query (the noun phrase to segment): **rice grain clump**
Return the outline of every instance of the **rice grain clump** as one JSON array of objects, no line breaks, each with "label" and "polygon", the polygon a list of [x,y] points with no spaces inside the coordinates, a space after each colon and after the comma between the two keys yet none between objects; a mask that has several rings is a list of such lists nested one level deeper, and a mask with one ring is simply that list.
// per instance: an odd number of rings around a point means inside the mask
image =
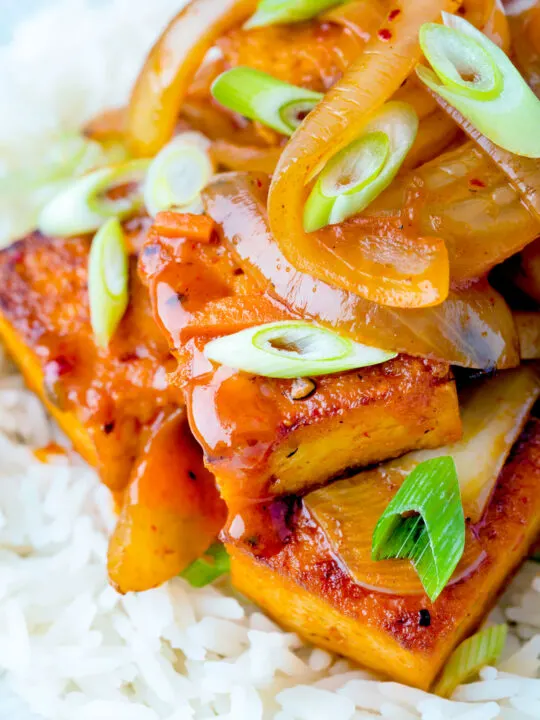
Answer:
[{"label": "rice grain clump", "polygon": [[[39,462],[32,450],[59,438],[36,398],[29,392],[0,349],[0,673],[0,720],[209,720],[359,720],[373,718],[439,720],[458,718],[464,720],[525,720],[540,717],[540,579],[532,562],[523,570],[492,617],[498,623],[505,617],[514,624],[500,668],[485,668],[476,681],[458,688],[450,701],[376,677],[320,650],[305,646],[296,635],[284,632],[224,584],[195,591],[179,578],[152,592],[122,597],[108,586],[105,561],[107,534],[113,521],[110,499],[93,471],[71,453],[52,455],[48,464]],[[20,167],[59,130],[73,130],[100,108],[124,102],[134,75],[150,42],[179,3],[175,0],[84,2],[57,2],[23,28],[10,47],[0,51],[0,73],[10,81],[0,83],[1,104],[0,137],[6,172]],[[15,211],[11,205],[1,209],[4,237],[16,227]]]}]

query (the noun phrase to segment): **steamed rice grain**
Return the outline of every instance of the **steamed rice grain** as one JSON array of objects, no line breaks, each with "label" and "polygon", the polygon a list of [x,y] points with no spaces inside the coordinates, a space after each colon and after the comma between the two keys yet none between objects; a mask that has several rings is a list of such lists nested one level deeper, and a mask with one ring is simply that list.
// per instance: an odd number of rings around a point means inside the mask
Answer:
[{"label": "steamed rice grain", "polygon": [[[283,632],[253,606],[239,598],[225,582],[196,591],[178,578],[148,593],[120,597],[108,584],[105,562],[108,532],[114,521],[110,499],[92,470],[73,454],[53,457],[48,465],[39,462],[31,450],[60,438],[37,400],[28,390],[0,349],[0,671],[0,720],[31,720],[41,719],[58,720],[369,720],[375,718],[437,720],[525,720],[540,717],[540,579],[535,578],[538,566],[528,563],[502,601],[506,615],[515,625],[499,668],[485,670],[478,681],[458,688],[450,701],[382,679],[324,651],[305,646],[295,634]],[[33,162],[57,130],[75,130],[101,108],[123,103],[149,44],[179,5],[178,0],[100,0],[63,0],[53,3],[19,30],[10,46],[0,50],[0,144],[4,174]],[[0,240],[22,229],[13,205],[0,202]],[[500,622],[502,611],[497,610],[493,619]]]}]

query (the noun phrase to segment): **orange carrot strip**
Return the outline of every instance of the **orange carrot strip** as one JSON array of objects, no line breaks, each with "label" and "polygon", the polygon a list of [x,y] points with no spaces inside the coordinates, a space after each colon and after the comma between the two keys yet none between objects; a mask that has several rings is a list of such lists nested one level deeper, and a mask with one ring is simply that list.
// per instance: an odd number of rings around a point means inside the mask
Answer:
[{"label": "orange carrot strip", "polygon": [[183,237],[188,238],[202,242],[209,242],[215,229],[215,224],[213,220],[206,216],[187,213],[179,213],[171,211],[159,212],[154,221],[154,228],[159,234],[169,238],[178,238]]}]

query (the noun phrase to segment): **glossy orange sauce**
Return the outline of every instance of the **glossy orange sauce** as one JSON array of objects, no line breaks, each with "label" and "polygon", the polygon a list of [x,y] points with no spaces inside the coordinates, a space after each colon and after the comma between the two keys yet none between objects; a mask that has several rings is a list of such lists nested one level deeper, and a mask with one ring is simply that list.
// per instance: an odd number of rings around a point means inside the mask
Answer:
[{"label": "glossy orange sauce", "polygon": [[[65,412],[71,412],[85,427],[95,445],[103,479],[113,489],[120,489],[127,483],[133,462],[140,449],[141,430],[155,419],[160,410],[183,403],[181,393],[167,383],[167,372],[174,368],[175,363],[153,319],[147,293],[137,275],[135,257],[131,262],[130,306],[108,349],[102,350],[95,345],[90,324],[87,291],[87,267],[90,238],[48,239],[36,233],[6,249],[0,256],[0,311],[37,359],[42,370],[44,391],[51,402]],[[129,235],[130,243],[135,247],[141,242],[141,224],[133,219]]]}]

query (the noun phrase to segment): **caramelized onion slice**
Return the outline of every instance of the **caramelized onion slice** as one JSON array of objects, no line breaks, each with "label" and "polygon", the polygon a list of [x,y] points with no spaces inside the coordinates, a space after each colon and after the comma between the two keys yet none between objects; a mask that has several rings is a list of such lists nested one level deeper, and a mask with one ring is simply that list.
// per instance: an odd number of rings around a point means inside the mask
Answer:
[{"label": "caramelized onion slice", "polygon": [[540,159],[520,156],[508,151],[497,145],[476,129],[468,119],[463,115],[444,98],[433,90],[429,89],[441,108],[466,132],[469,137],[479,145],[507,177],[511,185],[515,188],[531,215],[536,221],[540,223]]},{"label": "caramelized onion slice", "polygon": [[[332,550],[341,560],[356,583],[369,589],[399,595],[419,595],[425,592],[421,582],[410,560],[394,560],[390,562],[375,561],[371,559],[372,536],[378,521],[406,477],[398,471],[388,472],[382,465],[381,468],[363,472],[355,477],[337,482],[307,495],[304,502],[306,508],[323,530]],[[484,553],[480,544],[470,528],[467,532],[464,553],[449,583],[453,584],[473,570],[483,559]]]},{"label": "caramelized onion slice", "polygon": [[490,498],[494,485],[511,449],[521,433],[536,399],[540,396],[540,377],[534,368],[523,366],[514,370],[500,374],[468,389],[459,397],[463,427],[463,438],[457,442],[438,449],[412,452],[402,459],[390,463],[388,467],[408,473],[420,463],[432,458],[450,455],[454,458],[458,474],[463,502],[468,516],[475,522],[480,519]]},{"label": "caramelized onion slice", "polygon": [[313,320],[364,344],[476,368],[512,367],[519,362],[515,329],[511,314],[503,299],[484,281],[450,293],[449,298],[439,306],[418,310],[398,310],[376,304],[315,279],[307,273],[295,271],[283,256],[269,228],[265,204],[268,180],[265,176],[230,173],[215,178],[203,193],[203,201],[207,212],[220,227],[224,240],[244,270],[257,280],[260,288],[278,299],[301,318]]},{"label": "caramelized onion slice", "polygon": [[127,118],[127,138],[132,152],[138,156],[151,156],[157,153],[172,137],[179,113],[189,85],[208,51],[218,37],[232,27],[241,23],[252,14],[257,5],[256,0],[193,0],[172,20],[152,49],[136,82],[130,100]]},{"label": "caramelized onion slice", "polygon": [[[415,0],[414,3],[398,3],[399,14],[391,24],[391,29],[384,28],[368,43],[362,56],[351,65],[343,77],[327,94],[324,99],[309,115],[284,150],[274,176],[268,200],[270,224],[277,242],[285,256],[295,268],[348,291],[373,298],[366,290],[360,258],[351,256],[355,247],[354,243],[341,244],[323,240],[318,232],[306,234],[302,225],[303,210],[310,190],[310,182],[331,157],[354,141],[371,117],[398,89],[411,72],[421,55],[418,37],[419,28],[425,21],[438,21],[441,11],[455,9],[456,4],[448,0]],[[419,288],[415,288],[416,304],[412,298],[402,299],[400,304],[408,307],[426,305]],[[440,263],[426,275],[434,288],[440,278]],[[397,304],[391,293],[382,292],[376,301]],[[368,289],[375,285],[382,268],[373,268],[373,280]]]}]

